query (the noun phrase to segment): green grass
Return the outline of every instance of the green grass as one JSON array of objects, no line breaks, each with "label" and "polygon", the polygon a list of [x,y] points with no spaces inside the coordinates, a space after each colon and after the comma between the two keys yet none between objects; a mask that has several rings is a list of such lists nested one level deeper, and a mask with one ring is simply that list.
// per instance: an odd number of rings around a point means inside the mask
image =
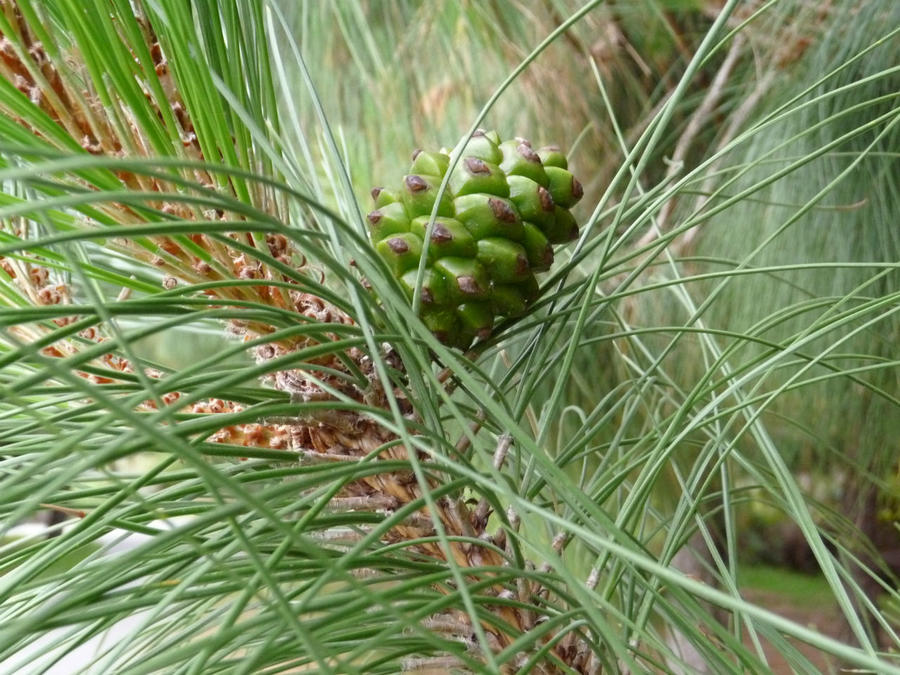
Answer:
[{"label": "green grass", "polygon": [[780,567],[760,565],[746,565],[739,569],[740,586],[745,589],[751,589],[777,595],[783,605],[807,609],[835,609],[832,595],[827,580],[819,574],[807,574]]}]

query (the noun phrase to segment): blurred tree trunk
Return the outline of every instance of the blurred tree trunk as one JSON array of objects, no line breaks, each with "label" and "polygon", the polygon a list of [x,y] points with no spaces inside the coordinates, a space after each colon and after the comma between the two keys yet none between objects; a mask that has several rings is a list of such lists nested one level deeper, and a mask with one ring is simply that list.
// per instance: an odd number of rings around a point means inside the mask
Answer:
[{"label": "blurred tree trunk", "polygon": [[[888,519],[881,517],[880,508],[881,499],[877,485],[857,477],[845,492],[842,506],[845,513],[851,516],[861,538],[854,550],[860,561],[859,565],[847,561],[848,567],[852,570],[854,579],[864,594],[875,605],[883,592],[882,582],[897,590],[900,573],[900,532],[895,518]],[[883,627],[872,621],[870,612],[863,609],[855,594],[850,594],[856,601],[858,614],[864,618],[871,633],[884,648],[889,644],[888,637]],[[844,640],[853,641],[848,625],[844,627]]]},{"label": "blurred tree trunk", "polygon": [[[889,494],[891,481],[878,482],[870,477],[887,479],[891,473],[899,469],[896,453],[885,457],[884,448],[876,452],[857,445],[850,449],[850,456],[861,469],[849,474],[841,502],[842,511],[855,527],[857,539],[848,544],[851,553],[857,557],[859,564],[849,560],[845,561],[861,591],[871,603],[877,605],[880,596],[884,593],[883,583],[897,590],[900,576],[900,530],[898,526],[898,508],[900,504],[900,493]],[[864,609],[856,594],[850,592],[860,616],[865,622],[870,635],[885,647],[890,643],[883,627],[872,620],[871,612]],[[883,413],[871,394],[865,390],[861,408],[864,412],[859,421],[860,435],[870,419]],[[844,636],[848,642],[853,642],[848,626],[844,626]],[[892,507],[883,510],[882,506]]]}]

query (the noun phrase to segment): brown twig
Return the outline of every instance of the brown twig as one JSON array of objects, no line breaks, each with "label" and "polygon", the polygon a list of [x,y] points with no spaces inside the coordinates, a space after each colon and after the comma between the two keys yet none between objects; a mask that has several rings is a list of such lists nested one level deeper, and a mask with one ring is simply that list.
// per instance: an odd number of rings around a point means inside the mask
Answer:
[{"label": "brown twig", "polygon": [[[739,33],[733,40],[730,48],[700,106],[693,113],[684,132],[678,142],[672,156],[665,178],[670,179],[684,168],[686,158],[696,137],[707,124],[712,113],[719,102],[733,70],[742,55],[746,39]],[[676,198],[672,197],[663,205],[657,220],[657,227],[652,228],[638,241],[638,247],[645,246],[660,236],[667,228],[667,223],[676,204]]]}]

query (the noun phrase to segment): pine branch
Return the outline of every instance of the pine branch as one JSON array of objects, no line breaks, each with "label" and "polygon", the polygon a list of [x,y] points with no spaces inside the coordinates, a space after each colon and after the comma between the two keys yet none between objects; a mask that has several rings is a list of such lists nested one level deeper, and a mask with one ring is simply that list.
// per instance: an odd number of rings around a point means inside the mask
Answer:
[{"label": "pine branch", "polygon": [[[139,121],[123,99],[98,89],[77,45],[30,22],[39,15],[31,4],[0,0],[0,76],[8,85],[0,103],[4,116],[32,134],[37,142],[20,152],[2,151],[14,163],[29,164],[29,151],[37,150],[121,160],[171,158],[193,164],[169,173],[120,168],[110,161],[111,177],[75,171],[36,188],[48,194],[68,190],[121,190],[145,196],[141,204],[102,200],[78,222],[81,228],[99,228],[98,215],[120,225],[193,222],[199,225],[249,225],[249,217],[233,208],[239,196],[234,182],[196,164],[205,159],[204,139],[179,88],[166,47],[159,42],[148,17],[136,17],[144,44],[129,44],[125,26],[117,37],[134,56],[133,68],[155,119],[173,142],[162,155],[147,123]],[[328,350],[292,368],[272,370],[263,381],[292,400],[333,402],[333,409],[301,417],[224,425],[206,437],[206,442],[295,452],[327,461],[361,461],[374,455],[393,467],[347,483],[332,497],[332,509],[408,514],[383,536],[384,544],[408,543],[407,553],[443,563],[451,559],[469,581],[490,580],[496,573],[481,570],[509,568],[512,562],[507,533],[488,534],[490,510],[486,501],[470,507],[458,492],[436,498],[434,511],[425,506],[425,491],[435,492],[447,476],[433,475],[422,485],[411,472],[394,470],[395,460],[408,463],[411,451],[373,415],[349,409],[353,404],[388,414],[390,393],[382,390],[370,359],[360,348]],[[268,342],[254,348],[257,364],[288,360],[301,351],[336,339],[356,325],[347,312],[315,293],[304,290],[305,258],[294,241],[277,232],[257,233],[238,228],[223,236],[199,230],[188,236],[116,237],[105,242],[112,250],[160,271],[165,289],[233,280],[259,280],[258,285],[211,285],[203,292],[222,307],[239,300],[295,314],[299,323],[328,328]],[[516,589],[498,581],[483,587],[480,593],[497,598],[497,604],[483,603],[478,627],[465,612],[443,609],[425,622],[426,627],[441,624],[452,639],[465,644],[475,660],[485,659],[475,633],[482,632],[492,653],[499,653],[546,620],[548,591],[535,581],[522,579]],[[60,328],[76,321],[75,289],[56,281],[39,258],[3,257],[0,265],[30,304],[41,306],[72,304],[72,316],[54,320]],[[541,672],[562,672],[563,665],[584,673],[598,670],[591,651],[583,638],[571,632],[555,643]],[[161,404],[191,415],[236,415],[246,410],[239,402],[211,398],[183,406],[181,391],[165,392]],[[133,374],[139,367],[113,351],[95,362],[110,371],[109,377],[84,373],[95,385],[117,385],[116,373]],[[247,341],[264,339],[278,327],[263,321],[231,321],[227,329]],[[66,336],[43,349],[46,355],[62,358],[77,354],[85,344]],[[253,204],[263,214],[277,221],[285,207],[266,193]],[[413,671],[458,662],[452,655],[408,662]],[[31,343],[54,332],[32,326],[17,331],[20,338]],[[78,334],[88,343],[100,344],[110,337],[93,327]],[[30,236],[24,219],[7,234],[25,246]],[[499,446],[494,468],[501,469],[509,448],[508,437]],[[208,208],[172,196],[185,193],[212,201]],[[396,399],[404,414],[415,423],[416,413],[406,400]],[[148,399],[138,409],[154,410],[159,404]],[[146,370],[145,376],[161,381],[161,372]],[[509,663],[528,661],[525,651]]]}]

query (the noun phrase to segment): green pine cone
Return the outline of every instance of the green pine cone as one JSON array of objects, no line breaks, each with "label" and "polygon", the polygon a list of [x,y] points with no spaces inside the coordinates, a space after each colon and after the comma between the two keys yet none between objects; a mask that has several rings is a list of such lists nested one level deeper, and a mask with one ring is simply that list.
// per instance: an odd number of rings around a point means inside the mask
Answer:
[{"label": "green pine cone", "polygon": [[459,196],[482,193],[490,194],[502,197],[509,197],[510,189],[505,175],[498,166],[475,157],[468,156],[464,158],[453,171],[450,181],[450,188],[455,196]]},{"label": "green pine cone", "polygon": [[[535,274],[549,269],[553,262],[555,246],[575,239],[579,228],[569,209],[583,196],[582,186],[569,171],[566,156],[557,146],[546,146],[535,152],[530,142],[521,138],[502,141],[497,131],[477,131],[466,143],[458,158],[453,151],[415,151],[410,169],[396,188],[373,188],[372,195],[376,208],[366,218],[372,242],[410,299],[414,294],[421,257],[427,255],[420,295],[420,316],[431,332],[446,345],[465,350],[477,340],[487,340],[499,319],[524,316],[540,294]],[[435,209],[438,191],[446,177],[448,185]],[[436,216],[427,238],[433,210]]]},{"label": "green pine cone", "polygon": [[549,181],[548,189],[553,199],[556,204],[565,208],[570,208],[576,204],[583,196],[583,189],[579,181],[568,170],[557,167],[547,167],[545,171]]},{"label": "green pine cone", "polygon": [[545,168],[550,167],[557,167],[563,169],[568,169],[568,164],[567,159],[558,146],[552,145],[540,148],[537,152]]},{"label": "green pine cone", "polygon": [[550,184],[539,155],[533,150],[528,142],[521,139],[502,142],[499,147],[503,154],[503,161],[500,166],[503,171],[509,175],[526,176],[546,188]]},{"label": "green pine cone", "polygon": [[403,204],[397,202],[386,204],[369,213],[367,217],[371,241],[379,242],[389,235],[410,231],[410,221],[406,209]]},{"label": "green pine cone", "polygon": [[[433,210],[442,178],[441,176],[424,176],[416,174],[410,174],[404,177],[403,188],[400,193],[403,204],[406,208],[408,216],[412,218],[419,216],[430,216]],[[445,191],[438,207],[438,216],[454,217],[454,210],[447,190]]]},{"label": "green pine cone", "polygon": [[[465,257],[475,257],[477,250],[477,244],[475,239],[464,225],[455,219],[439,217],[435,220],[431,233],[428,254],[431,261],[445,256]],[[410,225],[409,230],[418,236],[424,241],[429,221],[429,216],[421,216],[414,219]]]},{"label": "green pine cone", "polygon": [[422,253],[423,245],[421,239],[412,233],[402,233],[389,236],[377,243],[376,249],[383,259],[388,263],[395,275],[399,277],[408,270],[417,266]]},{"label": "green pine cone", "polygon": [[555,203],[551,194],[548,190],[531,179],[523,176],[509,176],[507,181],[510,189],[510,199],[515,205],[523,220],[547,227],[554,221]]},{"label": "green pine cone", "polygon": [[503,159],[503,155],[498,147],[499,141],[499,136],[494,132],[486,132],[482,130],[477,130],[469,140],[463,150],[462,157],[474,157],[495,165],[499,165]]},{"label": "green pine cone", "polygon": [[378,209],[392,203],[401,201],[399,193],[395,191],[388,190],[382,187],[376,187],[371,190],[371,194],[374,201],[375,208]]},{"label": "green pine cone", "polygon": [[516,241],[520,241],[524,235],[521,218],[513,203],[504,198],[484,193],[465,195],[456,198],[453,203],[457,219],[461,221],[476,239],[487,237],[503,237]]},{"label": "green pine cone", "polygon": [[450,160],[449,155],[439,152],[425,152],[421,150],[417,150],[413,155],[413,162],[410,171],[411,174],[421,174],[437,176],[443,176],[446,172],[448,168]]}]

